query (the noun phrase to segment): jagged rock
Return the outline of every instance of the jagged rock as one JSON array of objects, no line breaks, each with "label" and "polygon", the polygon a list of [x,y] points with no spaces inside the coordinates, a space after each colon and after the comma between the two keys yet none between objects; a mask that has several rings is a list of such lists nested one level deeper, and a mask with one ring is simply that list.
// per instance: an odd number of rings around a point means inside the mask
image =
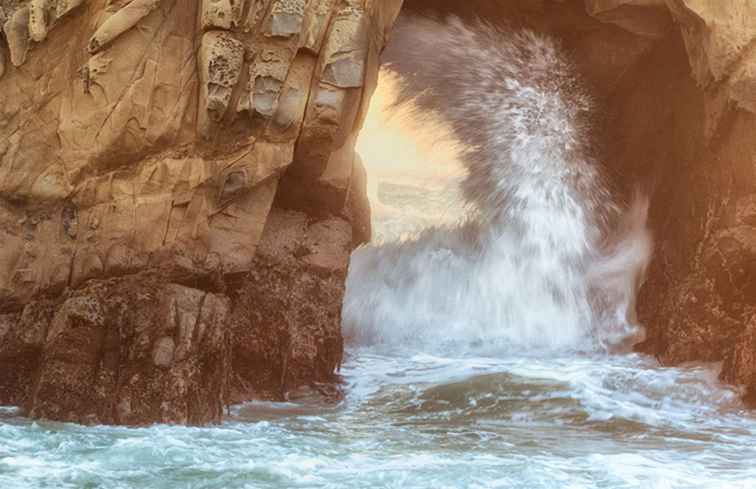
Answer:
[{"label": "jagged rock", "polygon": [[33,392],[33,379],[44,344],[50,322],[54,313],[54,302],[46,300],[32,302],[26,305],[20,313],[0,314],[0,342],[3,346],[0,350],[0,404],[24,405],[28,402]]},{"label": "jagged rock", "polygon": [[666,365],[696,361],[725,362],[724,380],[742,382],[752,378],[740,371],[745,362],[728,360],[739,353],[746,327],[756,316],[756,267],[756,227],[752,222],[751,197],[756,187],[753,163],[756,152],[756,116],[718,99],[726,96],[722,90],[703,90],[692,74],[685,46],[679,37],[659,43],[637,67],[626,75],[625,92],[615,96],[616,104],[612,111],[609,152],[612,168],[621,173],[629,193],[635,184],[651,191],[650,226],[656,243],[653,261],[638,300],[639,318],[647,329],[647,340],[638,348],[655,355]]},{"label": "jagged rock", "polygon": [[723,379],[734,384],[746,386],[745,400],[752,405],[756,405],[756,316],[747,326],[744,331],[738,339],[734,349],[723,365]]},{"label": "jagged rock", "polygon": [[708,0],[667,0],[667,4],[679,24],[690,60],[694,78],[703,86],[723,80],[731,73],[756,38],[756,4],[750,0],[728,0],[725,5],[721,2],[712,2]]},{"label": "jagged rock", "polygon": [[33,394],[25,406],[32,417],[91,423],[143,424],[157,422],[190,423],[194,424],[220,421],[226,394],[225,380],[228,374],[228,335],[226,317],[230,311],[230,302],[221,296],[173,284],[162,285],[153,276],[119,281],[93,282],[83,289],[71,293],[56,308],[43,341],[39,371],[34,379],[25,379],[33,384]]},{"label": "jagged rock", "polygon": [[244,56],[244,47],[241,42],[237,41],[230,32],[210,31],[203,36],[199,54],[200,64],[200,76],[201,84],[199,125],[203,133],[208,133],[210,121],[220,122],[225,114],[231,101],[232,92],[238,82],[241,73]]},{"label": "jagged rock", "polygon": [[340,366],[343,352],[340,318],[345,276],[352,244],[351,223],[336,217],[310,223],[307,214],[276,209],[272,211],[261,243],[256,265],[242,289],[231,319],[233,334],[233,372],[232,399],[237,402],[249,399],[251,393],[281,400],[289,399],[289,393],[303,386],[334,381],[334,371]]},{"label": "jagged rock", "polygon": [[[138,0],[108,6],[94,3],[61,21],[82,0],[60,0],[40,25],[40,1],[15,9],[3,27],[13,65],[35,58],[21,69],[7,69],[0,85],[0,402],[24,404],[32,416],[76,421],[135,424],[155,421],[197,423],[219,420],[224,402],[262,396],[282,399],[310,384],[332,381],[342,354],[339,319],[345,269],[351,248],[368,237],[369,220],[364,173],[352,148],[376,82],[380,55],[402,1],[277,1],[219,2]],[[667,0],[667,4],[680,29],[660,29],[659,3],[624,0],[580,2],[523,2],[496,3],[485,12],[494,19],[508,15],[561,36],[601,98],[607,99],[608,164],[628,187],[640,182],[653,189],[650,221],[657,240],[656,258],[639,298],[640,316],[648,326],[648,340],[641,348],[668,363],[698,360],[725,361],[724,379],[753,386],[749,356],[756,292],[753,280],[755,212],[753,73],[754,5],[748,0],[727,0],[727,8],[702,0]],[[461,9],[459,2],[435,2],[446,13]],[[80,36],[96,27],[90,42]]]},{"label": "jagged rock", "polygon": [[[4,24],[14,65],[35,57],[21,69],[8,69],[0,82],[0,350],[0,367],[17,364],[20,368],[0,373],[0,403],[23,404],[31,416],[72,421],[135,424],[158,421],[199,423],[219,420],[226,384],[232,379],[231,356],[217,340],[226,334],[222,321],[190,313],[200,300],[215,319],[241,309],[241,293],[256,275],[278,290],[288,282],[303,303],[273,302],[275,306],[300,311],[281,323],[304,329],[289,355],[291,378],[256,384],[256,392],[280,392],[331,379],[340,355],[339,315],[344,271],[353,240],[352,228],[359,225],[361,239],[365,239],[365,211],[365,190],[340,188],[340,197],[311,200],[343,203],[309,207],[301,215],[316,222],[333,222],[309,258],[284,255],[263,259],[258,250],[277,198],[295,191],[280,185],[292,164],[314,87],[322,84],[325,57],[335,58],[340,43],[332,40],[327,20],[336,15],[336,2],[272,2],[268,0],[168,1],[94,2],[70,15],[84,0],[61,0],[55,3],[23,3]],[[336,150],[352,144],[368,99],[361,85],[349,88],[338,109],[346,114],[321,137],[309,131],[310,145]],[[362,54],[374,58],[360,66],[377,76],[377,58],[401,2],[369,2],[361,21],[377,33]],[[49,302],[45,341],[21,342],[22,330],[37,331],[19,318],[45,298]],[[250,341],[278,343],[288,340],[284,328],[254,329]],[[202,335],[181,332],[195,324],[207,325],[202,345],[193,342]],[[266,275],[277,259],[292,277]],[[306,328],[309,307],[324,311]],[[305,27],[314,40],[301,51]],[[250,323],[236,317],[233,328],[250,328]],[[352,168],[339,167],[349,183]],[[360,53],[348,48],[356,67]],[[253,294],[269,297],[262,284]],[[321,153],[324,167],[330,159],[329,150]],[[310,289],[322,289],[322,294],[307,298]],[[314,178],[311,193],[323,191]],[[328,251],[331,238],[338,252]],[[243,398],[255,395],[235,390]],[[82,33],[95,31],[88,41]]]},{"label": "jagged rock", "polygon": [[[405,0],[406,7],[433,15],[458,15],[469,20],[481,15],[488,21],[532,27],[559,36],[595,92],[599,117],[594,135],[604,143],[601,160],[628,200],[639,187],[651,197],[649,223],[655,241],[654,256],[638,298],[638,317],[647,329],[647,339],[636,348],[657,357],[665,366],[690,362],[723,362],[721,379],[742,385],[748,402],[756,406],[756,378],[753,358],[756,299],[756,117],[754,111],[754,50],[756,46],[756,3],[749,0],[665,0],[674,23],[669,30],[657,29],[656,20],[647,24],[634,14],[642,11],[662,15],[659,1],[599,0],[549,2],[469,0],[464,7],[452,0]],[[396,70],[402,68],[401,46],[391,45],[385,56]]]}]

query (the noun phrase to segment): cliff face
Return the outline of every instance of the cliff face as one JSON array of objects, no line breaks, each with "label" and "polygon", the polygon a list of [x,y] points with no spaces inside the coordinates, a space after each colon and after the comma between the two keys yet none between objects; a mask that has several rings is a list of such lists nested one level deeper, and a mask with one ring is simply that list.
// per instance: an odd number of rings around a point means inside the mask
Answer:
[{"label": "cliff face", "polygon": [[689,362],[722,362],[721,380],[744,387],[745,401],[756,402],[756,202],[756,3],[748,0],[668,0],[664,1],[590,0],[586,2],[587,11],[601,21],[616,25],[634,36],[636,46],[644,46],[605,92],[605,162],[617,187],[629,197],[636,187],[651,195],[649,222],[655,241],[654,255],[638,300],[638,316],[647,329],[647,339],[638,348],[659,358],[663,364],[674,365]]},{"label": "cliff face", "polygon": [[378,57],[401,4],[400,0],[128,0],[0,0],[0,304],[0,404],[23,404],[32,416],[78,421],[135,424],[154,421],[203,423],[220,419],[223,403],[258,396],[281,398],[302,387],[330,381],[341,359],[340,306],[350,249],[370,236],[364,174],[352,149],[377,77]]},{"label": "cliff face", "polygon": [[648,340],[640,347],[670,364],[692,361],[723,361],[722,380],[746,387],[745,400],[756,401],[756,217],[756,4],[747,0],[720,2],[696,0],[671,0],[667,3],[682,36],[675,32],[654,48],[622,85],[613,114],[615,166],[625,179],[643,182],[652,195],[650,222],[657,241],[654,259],[639,301],[641,319],[648,327]]}]

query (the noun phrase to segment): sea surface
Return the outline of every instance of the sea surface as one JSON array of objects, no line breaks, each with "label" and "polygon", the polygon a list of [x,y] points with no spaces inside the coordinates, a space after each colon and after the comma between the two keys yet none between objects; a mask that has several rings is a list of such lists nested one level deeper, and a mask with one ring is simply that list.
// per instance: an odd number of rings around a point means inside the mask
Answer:
[{"label": "sea surface", "polygon": [[[465,488],[578,489],[750,489],[756,486],[756,416],[742,407],[735,391],[717,383],[716,364],[663,369],[651,358],[636,354],[564,353],[501,350],[474,343],[464,350],[421,346],[410,347],[350,345],[342,370],[346,398],[338,405],[254,402],[234,407],[224,424],[206,427],[155,426],[137,429],[34,421],[21,417],[14,408],[0,408],[0,489],[187,489],[342,488],[461,489]],[[418,215],[433,216],[448,205],[443,195],[399,185],[387,185],[379,193],[396,209],[375,222],[389,237],[409,233],[425,223],[405,213],[417,211],[416,206],[401,207],[414,195],[439,204]]]},{"label": "sea surface", "polygon": [[338,407],[278,403],[252,403],[235,407],[231,417],[221,425],[206,427],[153,426],[148,428],[94,427],[27,420],[10,408],[0,410],[0,485],[3,489],[64,488],[150,489],[295,488],[480,488],[743,489],[756,488],[756,417],[740,408],[735,393],[718,385],[710,366],[679,369],[661,368],[648,358],[633,354],[536,358],[524,355],[507,357],[439,357],[418,352],[351,350],[342,371],[348,396]]}]

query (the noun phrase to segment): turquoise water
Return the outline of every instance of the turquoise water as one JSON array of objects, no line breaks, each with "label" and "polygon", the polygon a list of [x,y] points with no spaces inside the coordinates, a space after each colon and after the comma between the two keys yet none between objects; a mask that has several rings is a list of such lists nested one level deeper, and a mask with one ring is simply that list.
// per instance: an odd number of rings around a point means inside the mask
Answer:
[{"label": "turquoise water", "polygon": [[249,488],[572,488],[712,488],[735,489],[756,488],[756,417],[740,408],[735,392],[718,385],[710,368],[663,369],[642,356],[573,356],[546,359],[525,356],[508,358],[442,357],[413,352],[391,353],[352,349],[343,371],[348,395],[340,406],[253,403],[235,407],[231,417],[221,425],[203,428],[167,426],[132,429],[28,421],[9,408],[0,411],[0,486],[4,489],[57,488],[190,488],[194,489]]}]

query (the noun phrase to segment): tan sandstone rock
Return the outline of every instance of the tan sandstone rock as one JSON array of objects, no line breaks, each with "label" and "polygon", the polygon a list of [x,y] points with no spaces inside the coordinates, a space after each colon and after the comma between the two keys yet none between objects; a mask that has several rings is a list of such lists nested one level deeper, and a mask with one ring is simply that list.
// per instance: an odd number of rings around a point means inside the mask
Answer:
[{"label": "tan sandstone rock", "polygon": [[[350,150],[368,97],[363,97],[365,75],[377,76],[377,57],[402,3],[353,0],[343,5],[328,1],[272,0],[141,0],[101,3],[78,0],[36,0],[2,3],[4,17],[0,53],[10,52],[0,84],[0,332],[4,338],[21,338],[25,333],[6,326],[18,321],[26,307],[48,297],[49,334],[44,342],[7,341],[0,345],[0,361],[24,365],[12,375],[0,375],[3,402],[24,403],[32,416],[79,421],[135,424],[158,421],[189,423],[218,420],[225,397],[223,385],[235,375],[223,365],[233,363],[223,343],[211,338],[226,334],[217,319],[237,309],[244,289],[261,265],[258,249],[277,199],[299,190],[281,184],[297,152],[318,154],[324,169],[332,152]],[[358,224],[365,239],[365,209],[364,181],[351,178],[353,157],[340,165],[340,196],[330,205],[312,205],[301,213],[325,222],[339,222],[338,254],[320,242],[309,259],[291,254],[276,257],[295,275],[291,280],[314,287],[327,282],[327,313],[316,317],[308,341],[319,343],[319,336],[340,340],[339,318],[344,272],[350,247],[356,244],[350,229]],[[331,379],[342,351],[333,345],[322,351],[307,347],[290,379],[236,394],[250,399],[258,391],[274,392],[277,398],[309,381]],[[313,98],[332,106],[328,90],[342,91],[336,110],[345,116],[329,120],[327,133],[318,133]],[[107,353],[108,368],[98,364],[104,352],[138,351],[139,361],[129,363]],[[282,340],[285,330],[257,330],[248,341]],[[127,321],[144,340],[137,344],[117,340]],[[191,325],[205,326],[204,312],[212,310],[204,340],[196,345],[197,333],[182,332]],[[271,367],[256,360],[260,378],[273,378]],[[249,288],[252,302],[271,292]],[[324,191],[314,173],[309,193]],[[317,300],[302,291],[300,299],[318,308]],[[93,386],[83,381],[101,371]],[[330,199],[314,196],[306,202],[321,203]],[[241,317],[234,327],[251,328]],[[378,33],[366,44],[368,28]],[[306,141],[300,136],[309,122]],[[307,319],[298,315],[290,324]],[[84,399],[96,398],[87,408]]]},{"label": "tan sandstone rock", "polygon": [[[202,0],[202,15],[201,20],[203,28],[208,29],[216,28],[225,29],[230,29],[239,25],[240,23],[245,4],[245,0]],[[254,3],[258,0],[250,0]]]},{"label": "tan sandstone rock", "polygon": [[29,31],[29,7],[21,7],[13,12],[4,23],[3,28],[10,52],[10,60],[14,66],[20,66],[25,62],[31,39]]},{"label": "tan sandstone rock", "polygon": [[105,48],[117,38],[130,30],[137,25],[138,22],[148,15],[160,5],[161,0],[133,0],[108,18],[97,30],[89,42],[88,48],[89,52],[93,54]]},{"label": "tan sandstone rock", "polygon": [[692,68],[694,77],[702,86],[721,81],[733,71],[752,47],[752,43],[756,37],[756,4],[750,0],[728,0],[724,2],[717,0],[667,0],[667,5],[680,25]]}]

